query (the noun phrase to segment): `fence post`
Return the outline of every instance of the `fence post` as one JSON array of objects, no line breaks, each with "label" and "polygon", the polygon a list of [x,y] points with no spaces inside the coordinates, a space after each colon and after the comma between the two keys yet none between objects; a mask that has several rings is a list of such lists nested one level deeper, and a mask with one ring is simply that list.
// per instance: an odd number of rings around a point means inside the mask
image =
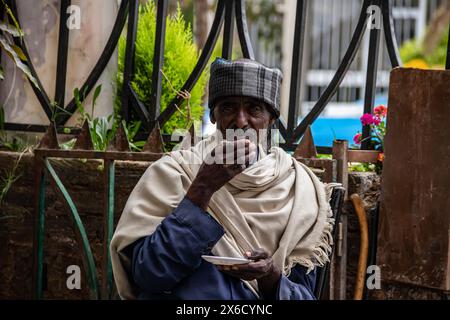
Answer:
[{"label": "fence post", "polygon": [[165,40],[166,30],[166,22],[168,10],[168,0],[162,0],[157,2],[157,7],[156,30],[154,52],[153,66],[152,81],[152,104],[149,111],[150,115],[150,121],[153,122],[160,113],[160,102],[162,91],[162,72],[164,57]]},{"label": "fence post", "polygon": [[[343,211],[340,216],[340,221],[336,221],[338,230],[338,237],[335,252],[332,259],[330,277],[330,299],[345,300],[346,298],[346,288],[347,254],[347,229],[348,219],[346,214]],[[348,140],[335,140],[333,143],[332,153],[334,158],[337,162],[337,182],[341,183],[345,189],[344,200],[346,200],[348,195]]]},{"label": "fence post", "polygon": [[228,0],[225,5],[225,20],[223,32],[223,40],[222,57],[226,59],[232,59],[233,40],[234,30],[235,10],[235,6],[234,4],[235,0]]},{"label": "fence post", "polygon": [[33,233],[33,261],[32,284],[32,288],[31,297],[34,299],[42,299],[43,285],[43,258],[45,218],[45,195],[46,175],[43,166],[43,161],[42,157],[35,155],[34,160],[34,167],[35,175],[34,184],[35,206],[35,213]]},{"label": "fence post", "polygon": [[[377,73],[379,51],[380,39],[380,29],[377,25],[370,30],[369,50],[368,55],[368,62],[366,80],[365,90],[364,107],[364,113],[372,113],[375,98]],[[361,149],[369,149],[371,142],[370,138],[371,134],[370,126],[363,125],[362,130],[362,138]],[[374,14],[374,19],[382,19],[381,13],[380,0],[375,0],[371,3],[378,8],[378,12],[377,9]]]}]

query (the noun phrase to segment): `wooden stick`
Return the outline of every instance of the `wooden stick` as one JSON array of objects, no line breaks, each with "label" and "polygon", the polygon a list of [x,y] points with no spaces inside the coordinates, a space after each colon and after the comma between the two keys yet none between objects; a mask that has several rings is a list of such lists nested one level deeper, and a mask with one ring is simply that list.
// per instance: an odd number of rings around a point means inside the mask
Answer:
[{"label": "wooden stick", "polygon": [[353,204],[359,222],[360,230],[360,247],[358,263],[355,286],[354,295],[354,300],[362,300],[364,290],[366,270],[367,268],[367,262],[369,245],[368,228],[367,218],[365,210],[361,199],[358,194],[352,194],[350,198]]}]

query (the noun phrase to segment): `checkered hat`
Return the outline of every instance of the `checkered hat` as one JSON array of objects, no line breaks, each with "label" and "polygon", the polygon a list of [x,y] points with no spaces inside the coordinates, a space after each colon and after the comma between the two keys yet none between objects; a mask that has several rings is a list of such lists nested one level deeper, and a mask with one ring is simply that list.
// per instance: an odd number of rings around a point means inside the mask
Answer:
[{"label": "checkered hat", "polygon": [[221,58],[217,58],[211,65],[209,85],[209,107],[212,111],[218,98],[228,96],[245,96],[255,98],[260,100],[272,107],[272,111],[277,119],[280,114],[280,93],[282,78],[282,72],[276,68],[269,68],[260,63],[253,60],[245,59],[240,59],[235,61],[231,61]]}]

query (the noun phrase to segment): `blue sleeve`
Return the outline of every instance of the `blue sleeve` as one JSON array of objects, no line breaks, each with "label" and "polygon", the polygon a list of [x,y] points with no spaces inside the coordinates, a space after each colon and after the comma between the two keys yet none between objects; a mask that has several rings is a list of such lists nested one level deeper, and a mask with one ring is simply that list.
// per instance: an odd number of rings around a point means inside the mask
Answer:
[{"label": "blue sleeve", "polygon": [[277,293],[277,300],[316,300],[316,297],[314,295],[314,291],[316,279],[316,269],[307,274],[305,266],[296,265],[291,271],[289,277],[282,275],[279,285]]},{"label": "blue sleeve", "polygon": [[162,222],[156,229],[154,233],[135,242],[132,255],[132,273],[135,284],[145,292],[156,294],[171,290],[181,280],[201,265],[201,255],[209,254],[215,244],[225,234],[222,226],[206,212],[191,202],[188,198],[184,198],[173,212],[167,217]]}]

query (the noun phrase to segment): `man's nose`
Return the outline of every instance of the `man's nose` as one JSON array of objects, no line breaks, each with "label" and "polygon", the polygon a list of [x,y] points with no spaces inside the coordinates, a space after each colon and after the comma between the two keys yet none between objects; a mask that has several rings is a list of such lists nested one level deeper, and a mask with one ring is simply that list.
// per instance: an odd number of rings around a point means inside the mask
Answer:
[{"label": "man's nose", "polygon": [[240,107],[236,115],[235,124],[237,128],[242,129],[246,128],[248,125],[248,118],[244,108]]}]

